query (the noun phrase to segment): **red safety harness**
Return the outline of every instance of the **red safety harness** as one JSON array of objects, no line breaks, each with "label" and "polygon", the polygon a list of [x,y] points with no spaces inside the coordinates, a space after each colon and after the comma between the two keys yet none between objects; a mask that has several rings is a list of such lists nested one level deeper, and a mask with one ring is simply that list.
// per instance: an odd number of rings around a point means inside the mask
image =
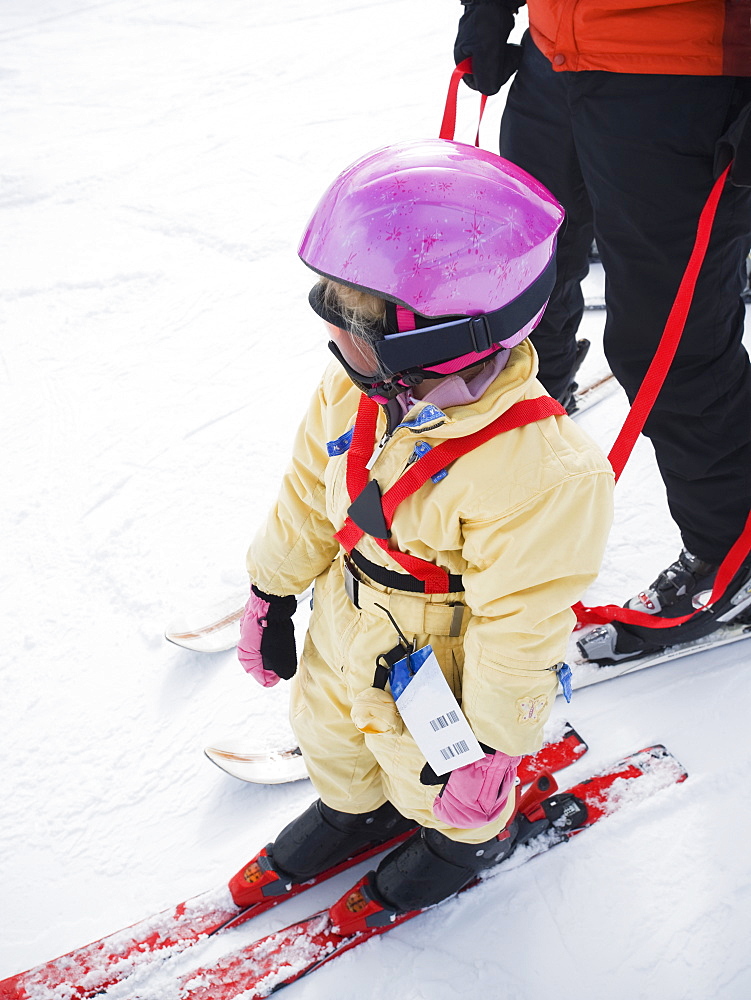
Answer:
[{"label": "red safety harness", "polygon": [[[386,530],[390,531],[395,511],[400,504],[419,489],[433,476],[461,456],[473,450],[499,434],[551,416],[564,415],[566,411],[558,402],[547,396],[519,401],[481,430],[467,436],[443,442],[419,458],[380,498]],[[379,404],[363,394],[360,401],[351,445],[347,457],[346,480],[350,500],[354,503],[372,481],[367,465],[372,455],[375,443]],[[449,573],[436,565],[412,555],[391,548],[387,539],[371,536],[376,543],[409,574],[425,584],[425,593],[450,593]],[[349,554],[366,532],[349,515],[335,537]]]}]

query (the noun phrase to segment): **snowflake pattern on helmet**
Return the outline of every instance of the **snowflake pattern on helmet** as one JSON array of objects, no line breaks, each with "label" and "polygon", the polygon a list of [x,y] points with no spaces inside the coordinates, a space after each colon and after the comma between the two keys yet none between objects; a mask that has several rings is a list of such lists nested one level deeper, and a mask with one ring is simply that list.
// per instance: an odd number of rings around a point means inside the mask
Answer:
[{"label": "snowflake pattern on helmet", "polygon": [[550,193],[524,170],[487,151],[445,139],[405,141],[370,153],[343,171],[322,197],[307,226],[299,251],[303,261],[323,275],[360,286],[429,316],[474,315],[495,311],[515,299],[543,272],[554,253],[556,235],[563,219],[563,210]]}]

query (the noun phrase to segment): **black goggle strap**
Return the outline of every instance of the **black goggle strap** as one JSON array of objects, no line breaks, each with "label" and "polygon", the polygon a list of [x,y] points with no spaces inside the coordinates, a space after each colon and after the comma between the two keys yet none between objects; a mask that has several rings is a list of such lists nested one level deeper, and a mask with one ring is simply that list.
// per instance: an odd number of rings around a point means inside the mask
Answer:
[{"label": "black goggle strap", "polygon": [[[393,373],[393,377],[384,383],[380,375],[365,375],[350,365],[335,342],[329,341],[328,346],[351,380],[365,395],[391,400],[412,385],[423,381],[421,376],[411,380],[403,373]],[[324,305],[321,285],[317,284],[311,290],[309,297],[310,305],[321,318],[343,329],[347,328],[346,319],[338,312]]]},{"label": "black goggle strap", "polygon": [[[472,317],[466,317],[411,330],[389,334],[381,341],[373,344],[384,368],[395,373],[418,367],[424,368],[436,363],[471,353],[481,353],[490,350],[494,345],[510,339],[541,311],[551,294],[556,278],[555,254],[536,280],[515,299],[498,310]],[[396,307],[387,301],[387,324],[390,329],[398,329]]]},{"label": "black goggle strap", "polygon": [[344,316],[338,310],[324,303],[324,292],[323,287],[319,281],[311,288],[308,297],[309,303],[319,317],[335,326],[343,329],[347,329],[347,322]]}]

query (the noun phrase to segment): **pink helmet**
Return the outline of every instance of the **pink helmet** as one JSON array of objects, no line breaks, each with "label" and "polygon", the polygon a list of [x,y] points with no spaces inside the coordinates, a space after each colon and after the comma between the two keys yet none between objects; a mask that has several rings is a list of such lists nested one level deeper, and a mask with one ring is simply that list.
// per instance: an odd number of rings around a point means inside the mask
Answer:
[{"label": "pink helmet", "polygon": [[[456,371],[524,339],[539,322],[554,284],[556,236],[565,212],[546,188],[522,169],[486,150],[442,139],[404,141],[369,153],[344,170],[323,194],[307,226],[299,248],[300,258],[316,272],[333,280],[374,293],[398,308],[387,309],[387,322],[376,342],[377,353],[386,370],[397,375],[416,370],[429,377]],[[310,303],[323,316],[324,308],[313,290]]]}]

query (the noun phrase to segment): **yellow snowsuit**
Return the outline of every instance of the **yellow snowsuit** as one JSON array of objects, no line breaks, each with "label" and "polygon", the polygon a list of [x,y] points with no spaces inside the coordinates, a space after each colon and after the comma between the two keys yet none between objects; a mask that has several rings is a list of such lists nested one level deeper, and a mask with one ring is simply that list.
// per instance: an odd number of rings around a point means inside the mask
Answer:
[{"label": "yellow snowsuit", "polygon": [[[597,575],[612,518],[613,473],[605,457],[577,425],[567,417],[552,417],[500,434],[453,462],[441,482],[428,482],[396,509],[389,545],[463,576],[464,593],[428,595],[391,591],[361,575],[357,608],[346,593],[344,556],[333,534],[342,527],[351,501],[345,483],[347,452],[329,458],[326,446],[352,428],[361,394],[336,362],[327,369],[295,441],[293,457],[277,501],[250,548],[247,565],[251,579],[265,592],[282,596],[301,593],[315,580],[313,611],[291,697],[291,721],[319,796],[332,808],[356,814],[374,809],[389,799],[401,813],[456,840],[471,843],[485,842],[503,829],[512,807],[511,801],[497,821],[472,831],[448,827],[435,818],[431,809],[438,787],[421,785],[419,775],[425,761],[392,705],[373,686],[376,657],[396,646],[396,630],[376,603],[387,606],[407,638],[420,648],[429,642],[479,741],[513,756],[536,752],[556,693],[555,665],[563,658],[575,617],[570,609]],[[527,340],[513,350],[505,368],[476,403],[439,410],[421,401],[412,408],[387,441],[370,472],[384,492],[405,472],[418,440],[433,445],[478,431],[519,400],[545,394],[535,377],[538,362]],[[404,572],[367,534],[356,547],[371,562],[393,571]],[[381,438],[387,422],[380,413],[377,439]]]}]

